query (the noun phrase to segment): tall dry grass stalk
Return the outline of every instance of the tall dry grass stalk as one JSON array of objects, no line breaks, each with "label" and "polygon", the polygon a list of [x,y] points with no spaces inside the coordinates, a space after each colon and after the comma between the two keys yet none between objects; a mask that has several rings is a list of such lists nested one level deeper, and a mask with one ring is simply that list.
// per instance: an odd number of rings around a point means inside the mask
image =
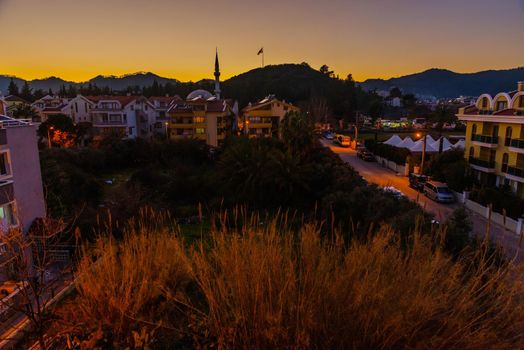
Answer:
[{"label": "tall dry grass stalk", "polygon": [[[141,319],[171,332],[169,319],[174,311],[192,334],[185,338],[185,345],[198,348],[213,345],[221,349],[273,349],[278,348],[301,349],[515,349],[524,347],[524,308],[522,301],[521,269],[511,266],[497,266],[487,257],[485,249],[470,253],[457,261],[450,258],[435,246],[435,239],[414,233],[408,249],[402,246],[393,230],[385,226],[368,243],[354,242],[348,246],[338,237],[324,241],[316,225],[304,224],[299,233],[286,231],[280,218],[264,224],[250,222],[237,230],[228,229],[223,225],[211,233],[211,239],[185,249],[179,238],[161,225],[133,224],[122,243],[108,239],[100,240],[97,263],[87,258],[81,266],[78,279],[79,295],[75,303],[81,310],[86,322],[96,320],[112,325],[115,333],[124,335],[133,319]],[[180,339],[176,332],[172,332],[172,344]],[[157,348],[168,347],[165,342]],[[479,262],[472,266],[471,259]]]},{"label": "tall dry grass stalk", "polygon": [[143,319],[150,322],[163,322],[169,313],[176,309],[177,305],[167,305],[166,296],[183,302],[185,295],[179,293],[190,279],[190,267],[181,241],[173,230],[168,216],[147,211],[143,211],[140,220],[130,222],[126,230],[122,241],[117,241],[110,236],[102,237],[98,240],[94,249],[87,252],[79,267],[76,280],[79,297],[77,306],[81,317],[90,322],[96,322],[99,329],[109,326],[116,335],[126,336],[134,320]]}]

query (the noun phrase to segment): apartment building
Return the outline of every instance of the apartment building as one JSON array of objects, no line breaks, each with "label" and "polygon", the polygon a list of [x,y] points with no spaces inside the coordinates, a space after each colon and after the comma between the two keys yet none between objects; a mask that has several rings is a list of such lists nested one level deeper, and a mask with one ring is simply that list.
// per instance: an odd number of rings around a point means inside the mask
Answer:
[{"label": "apartment building", "polygon": [[287,113],[299,111],[299,108],[286,101],[277,99],[274,95],[270,95],[265,98],[255,103],[251,103],[242,110],[241,128],[244,134],[250,137],[280,137],[281,123]]},{"label": "apartment building", "polygon": [[153,96],[148,99],[150,103],[154,108],[154,116],[153,133],[156,135],[166,135],[167,131],[168,121],[168,109],[176,102],[183,102],[183,100],[180,96],[177,95],[173,96]]},{"label": "apartment building", "polygon": [[46,95],[40,99],[36,100],[31,106],[35,109],[39,116],[41,122],[45,122],[50,115],[54,115],[61,114],[68,115],[70,110],[68,99],[57,96]]},{"label": "apartment building", "polygon": [[214,94],[202,89],[195,90],[188,95],[185,100],[176,99],[172,101],[170,106],[167,111],[168,120],[166,126],[169,139],[191,138],[205,141],[209,145],[216,148],[225,138],[229,134],[233,131],[233,126],[236,125],[238,117],[238,104],[235,100],[221,98],[220,79],[220,71],[218,55],[218,50],[215,57],[214,86]]},{"label": "apartment building", "polygon": [[0,115],[6,115],[7,109],[7,105],[5,100],[4,100],[3,96],[0,95]]},{"label": "apartment building", "polygon": [[192,138],[202,140],[211,146],[216,147],[224,140],[226,136],[232,129],[238,107],[237,103],[231,100],[218,99],[208,91],[202,90],[197,90],[190,93],[185,100],[173,102],[167,112],[168,118],[167,130],[169,139]]},{"label": "apartment building", "polygon": [[460,109],[456,117],[467,124],[466,134],[465,157],[469,162],[472,173],[479,183],[491,186],[510,186],[515,193],[524,199],[524,82],[519,82],[516,90],[508,93],[502,92],[495,95],[485,94],[478,97],[475,104]]},{"label": "apartment building", "polygon": [[138,138],[136,137],[148,138],[152,137],[155,117],[155,110],[153,105],[143,96],[90,96],[85,97],[94,104],[90,111],[90,119],[93,128],[94,138],[99,139],[110,134],[121,136],[123,138]]},{"label": "apartment building", "polygon": [[20,107],[27,106],[31,105],[29,104],[31,103],[18,96],[12,95],[7,95],[9,96],[5,96],[4,100],[6,107],[6,109],[4,115],[6,115],[10,117],[13,117],[13,111]]}]

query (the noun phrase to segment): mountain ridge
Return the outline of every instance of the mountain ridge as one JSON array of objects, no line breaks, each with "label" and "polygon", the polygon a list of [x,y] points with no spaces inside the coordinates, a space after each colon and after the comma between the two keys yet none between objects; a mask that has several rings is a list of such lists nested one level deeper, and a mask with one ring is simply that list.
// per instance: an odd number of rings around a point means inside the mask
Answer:
[{"label": "mountain ridge", "polygon": [[[437,98],[450,98],[462,95],[471,96],[477,96],[485,92],[492,93],[515,90],[517,81],[524,81],[524,67],[499,70],[493,69],[470,73],[461,73],[442,68],[432,68],[424,71],[387,79],[373,78],[357,83],[365,90],[379,90],[388,91],[393,87],[398,87],[405,93],[413,93],[419,96],[433,96]],[[140,71],[121,75],[98,75],[86,81],[80,82],[68,81],[56,76],[31,80],[27,80],[11,75],[0,75],[0,91],[7,95],[7,88],[11,79],[20,87],[27,81],[34,90],[40,89],[44,91],[51,89],[55,92],[59,90],[62,85],[72,85],[76,87],[85,86],[89,84],[95,84],[100,87],[107,86],[113,90],[124,90],[130,86],[137,86],[144,87],[151,86],[156,80],[158,84],[178,84],[182,82],[178,79],[163,77],[151,72]],[[259,83],[258,75],[263,68],[256,68],[236,75],[224,81],[223,84],[233,83],[240,78],[248,79],[251,77]],[[296,71],[295,64],[281,64],[270,66],[274,69],[276,67],[282,76],[292,74]],[[209,81],[204,78],[199,81]]]}]

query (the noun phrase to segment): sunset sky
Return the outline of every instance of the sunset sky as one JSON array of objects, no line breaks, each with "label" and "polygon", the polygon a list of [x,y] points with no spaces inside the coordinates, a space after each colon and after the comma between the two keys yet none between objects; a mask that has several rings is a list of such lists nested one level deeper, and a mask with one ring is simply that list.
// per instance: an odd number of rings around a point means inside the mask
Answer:
[{"label": "sunset sky", "polygon": [[261,65],[257,51],[264,46],[266,64],[307,62],[315,69],[326,63],[342,77],[351,72],[355,79],[384,78],[412,73],[435,67],[464,72],[524,66],[524,0],[268,0],[264,1],[240,0],[0,0],[0,19],[2,43],[0,54],[0,74],[14,75],[27,79],[41,78],[53,75],[75,81],[83,81],[98,75],[118,75],[140,71],[150,71],[163,76],[186,80],[212,78],[215,46],[219,48],[223,79]]}]

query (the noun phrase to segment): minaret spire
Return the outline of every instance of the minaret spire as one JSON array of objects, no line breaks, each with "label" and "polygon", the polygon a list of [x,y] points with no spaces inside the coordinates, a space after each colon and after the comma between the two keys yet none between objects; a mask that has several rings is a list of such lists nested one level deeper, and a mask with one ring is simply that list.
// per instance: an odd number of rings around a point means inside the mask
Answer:
[{"label": "minaret spire", "polygon": [[218,54],[218,48],[216,49],[215,66],[215,70],[214,74],[215,78],[215,88],[214,92],[217,99],[220,99],[220,92],[221,94],[220,85],[220,72]]}]

